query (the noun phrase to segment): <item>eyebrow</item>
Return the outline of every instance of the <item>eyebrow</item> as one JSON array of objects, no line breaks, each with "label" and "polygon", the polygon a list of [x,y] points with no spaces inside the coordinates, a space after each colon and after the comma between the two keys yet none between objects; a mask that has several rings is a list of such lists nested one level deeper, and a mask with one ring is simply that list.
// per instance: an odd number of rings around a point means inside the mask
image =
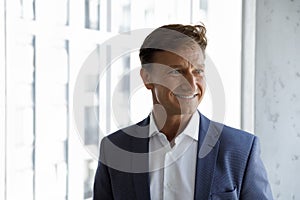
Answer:
[{"label": "eyebrow", "polygon": [[[184,65],[179,65],[173,64],[175,65],[169,65],[169,67],[176,69],[184,67],[182,66]],[[205,66],[205,64],[200,64],[196,65],[197,66],[193,65],[197,68],[204,68]]]},{"label": "eyebrow", "polygon": [[182,65],[169,65],[169,67],[176,69],[181,68],[184,66]]}]

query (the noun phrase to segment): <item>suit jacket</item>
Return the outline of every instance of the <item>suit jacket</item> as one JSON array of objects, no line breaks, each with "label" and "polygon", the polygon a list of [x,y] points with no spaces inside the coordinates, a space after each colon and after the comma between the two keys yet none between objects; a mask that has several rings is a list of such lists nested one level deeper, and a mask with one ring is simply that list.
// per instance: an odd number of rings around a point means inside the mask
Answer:
[{"label": "suit jacket", "polygon": [[[260,157],[260,150],[258,138],[251,134],[211,121],[200,113],[200,123],[198,145],[194,199],[199,200],[271,200],[273,199],[266,172]],[[148,156],[149,140],[148,136],[149,126],[149,117],[139,123],[116,132],[103,139],[100,148],[100,157],[95,177],[94,188],[94,200],[108,200],[112,199],[121,200],[150,200],[150,194],[148,166]]]}]

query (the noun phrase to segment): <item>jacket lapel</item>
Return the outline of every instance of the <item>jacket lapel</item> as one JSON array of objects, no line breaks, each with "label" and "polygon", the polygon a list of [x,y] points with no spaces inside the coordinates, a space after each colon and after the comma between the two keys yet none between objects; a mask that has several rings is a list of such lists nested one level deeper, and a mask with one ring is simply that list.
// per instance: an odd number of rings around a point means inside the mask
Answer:
[{"label": "jacket lapel", "polygon": [[223,125],[218,123],[213,122],[211,121],[201,114],[200,115],[200,128],[199,133],[198,150],[197,157],[196,176],[194,196],[194,200],[204,200],[209,199],[214,172],[214,170],[216,163],[217,156],[219,148],[219,139],[222,129]]},{"label": "jacket lapel", "polygon": [[[194,197],[195,200],[204,200],[209,199],[215,166],[219,148],[219,138],[222,131],[223,125],[215,122],[211,121],[201,114],[200,115],[200,123],[199,134],[198,149],[197,158],[196,175]],[[138,137],[132,137],[131,147],[132,151],[138,153],[138,154],[132,156],[132,166],[139,173],[132,173],[133,179],[134,188],[136,195],[137,199],[150,200],[150,194],[149,175],[148,168],[148,160],[149,142],[148,133],[149,117],[139,123],[135,131]]]},{"label": "jacket lapel", "polygon": [[136,137],[132,137],[131,145],[131,149],[133,153],[131,159],[132,163],[132,167],[136,173],[132,173],[133,179],[134,188],[137,199],[150,200],[150,196],[149,175],[149,168],[148,164],[149,160],[149,153],[148,155],[149,147],[149,117],[136,125],[135,131]]}]

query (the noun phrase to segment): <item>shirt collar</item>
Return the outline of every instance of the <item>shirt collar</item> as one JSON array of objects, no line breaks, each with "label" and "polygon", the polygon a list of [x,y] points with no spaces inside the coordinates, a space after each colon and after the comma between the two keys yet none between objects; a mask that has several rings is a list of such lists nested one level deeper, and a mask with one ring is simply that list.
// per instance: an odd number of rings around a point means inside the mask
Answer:
[{"label": "shirt collar", "polygon": [[[186,127],[180,135],[183,134],[188,136],[192,138],[197,141],[198,141],[199,125],[199,119],[200,117],[198,111],[196,111],[192,116]],[[154,120],[153,114],[151,112],[150,116],[149,131],[149,137],[152,137],[159,133],[159,131]]]},{"label": "shirt collar", "polygon": [[153,114],[151,111],[150,115],[149,130],[149,137],[151,137],[159,133],[159,131],[154,120]]}]

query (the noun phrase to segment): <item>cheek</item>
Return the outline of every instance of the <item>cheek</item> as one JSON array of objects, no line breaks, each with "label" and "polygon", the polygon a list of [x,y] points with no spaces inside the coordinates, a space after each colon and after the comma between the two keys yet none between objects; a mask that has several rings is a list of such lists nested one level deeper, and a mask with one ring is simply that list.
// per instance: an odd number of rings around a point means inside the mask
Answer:
[{"label": "cheek", "polygon": [[156,80],[155,84],[157,85],[157,90],[162,90],[160,91],[168,92],[172,91],[177,87],[180,85],[180,80],[177,78],[167,77],[163,77],[160,79],[156,79],[155,82]]},{"label": "cheek", "polygon": [[204,78],[202,78],[197,81],[200,88],[201,87],[204,91],[206,87],[206,82]]},{"label": "cheek", "polygon": [[154,94],[157,101],[161,103],[162,102],[168,100],[170,97],[170,93],[171,91],[167,88],[160,85],[156,85],[156,87],[154,87]]},{"label": "cheek", "polygon": [[170,77],[166,78],[164,82],[166,84],[164,85],[168,90],[173,91],[177,88],[185,84],[186,82],[187,84],[187,80],[183,77]]}]

